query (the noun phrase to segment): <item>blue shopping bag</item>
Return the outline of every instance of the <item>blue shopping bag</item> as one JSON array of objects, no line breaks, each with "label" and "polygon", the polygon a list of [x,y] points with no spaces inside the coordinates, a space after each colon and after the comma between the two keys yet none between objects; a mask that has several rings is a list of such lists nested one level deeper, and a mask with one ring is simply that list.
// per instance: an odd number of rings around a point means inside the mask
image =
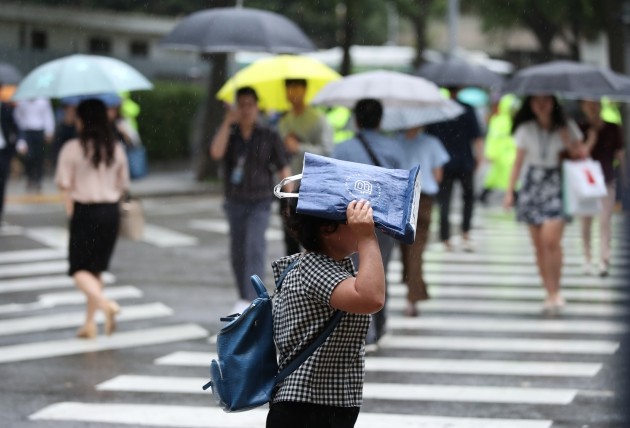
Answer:
[{"label": "blue shopping bag", "polygon": [[146,149],[141,145],[134,145],[132,146],[126,146],[126,152],[128,160],[129,170],[129,175],[132,180],[141,178],[147,175],[148,171],[148,167]]},{"label": "blue shopping bag", "polygon": [[[410,170],[389,169],[370,165],[340,160],[312,154],[305,153],[303,173],[282,180],[274,189],[274,193],[278,198],[291,197],[298,197],[297,212],[338,221],[346,221],[346,207],[352,200],[367,199],[372,206],[375,225],[385,233],[404,243],[411,244],[415,239],[418,209],[420,198],[420,167],[416,166]],[[282,192],[281,188],[286,184],[301,179],[299,194]]]}]

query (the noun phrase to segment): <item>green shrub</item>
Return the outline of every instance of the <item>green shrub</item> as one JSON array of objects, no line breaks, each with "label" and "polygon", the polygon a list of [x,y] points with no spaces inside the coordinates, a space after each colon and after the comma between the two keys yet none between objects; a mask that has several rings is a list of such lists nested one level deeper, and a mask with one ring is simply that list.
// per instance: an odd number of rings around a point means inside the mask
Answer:
[{"label": "green shrub", "polygon": [[132,98],[140,105],[141,110],[137,119],[139,131],[143,142],[150,160],[180,160],[190,158],[190,142],[195,116],[203,99],[205,87],[193,84],[174,82],[156,82],[153,90],[134,92]]}]

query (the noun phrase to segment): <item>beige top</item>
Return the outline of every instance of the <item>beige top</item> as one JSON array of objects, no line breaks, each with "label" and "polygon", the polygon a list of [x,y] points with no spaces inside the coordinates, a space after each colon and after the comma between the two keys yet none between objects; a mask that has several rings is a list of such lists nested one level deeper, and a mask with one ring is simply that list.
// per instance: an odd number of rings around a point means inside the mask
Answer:
[{"label": "beige top", "polygon": [[124,192],[129,186],[129,175],[127,158],[124,150],[120,144],[116,144],[113,163],[108,167],[102,161],[98,168],[94,167],[89,157],[85,156],[79,140],[73,139],[64,144],[60,153],[55,178],[55,182],[60,189],[69,191],[72,200],[83,203],[109,203],[119,201]]}]

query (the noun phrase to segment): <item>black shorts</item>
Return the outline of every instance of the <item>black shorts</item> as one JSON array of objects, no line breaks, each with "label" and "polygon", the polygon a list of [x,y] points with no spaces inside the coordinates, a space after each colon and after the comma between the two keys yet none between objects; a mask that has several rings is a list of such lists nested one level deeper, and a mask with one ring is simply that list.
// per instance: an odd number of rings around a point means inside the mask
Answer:
[{"label": "black shorts", "polygon": [[75,202],[73,215],[70,221],[69,254],[69,275],[71,276],[78,271],[84,270],[96,274],[108,270],[109,264],[118,235],[120,216],[118,203],[100,203],[86,204]]}]

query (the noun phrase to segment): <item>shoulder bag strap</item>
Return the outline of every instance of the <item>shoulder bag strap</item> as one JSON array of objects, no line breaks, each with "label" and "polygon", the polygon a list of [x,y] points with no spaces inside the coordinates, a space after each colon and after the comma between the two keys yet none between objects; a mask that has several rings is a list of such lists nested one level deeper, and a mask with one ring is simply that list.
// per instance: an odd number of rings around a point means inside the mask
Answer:
[{"label": "shoulder bag strap", "polygon": [[373,151],[370,147],[364,136],[359,132],[356,136],[362,144],[370,157],[373,163],[373,165],[381,167],[381,164]]},{"label": "shoulder bag strap", "polygon": [[339,323],[345,312],[337,310],[326,326],[323,332],[305,349],[280,371],[276,377],[276,384],[282,381],[287,377],[301,365],[314,353],[317,348],[323,344]]},{"label": "shoulder bag strap", "polygon": [[[345,312],[337,310],[329,321],[325,328],[315,340],[278,373],[275,380],[276,384],[282,381],[294,371],[313,354],[316,349],[323,344],[339,323]],[[286,267],[276,282],[276,292],[280,291],[283,281],[290,270],[298,264],[302,257],[299,257]]]}]

